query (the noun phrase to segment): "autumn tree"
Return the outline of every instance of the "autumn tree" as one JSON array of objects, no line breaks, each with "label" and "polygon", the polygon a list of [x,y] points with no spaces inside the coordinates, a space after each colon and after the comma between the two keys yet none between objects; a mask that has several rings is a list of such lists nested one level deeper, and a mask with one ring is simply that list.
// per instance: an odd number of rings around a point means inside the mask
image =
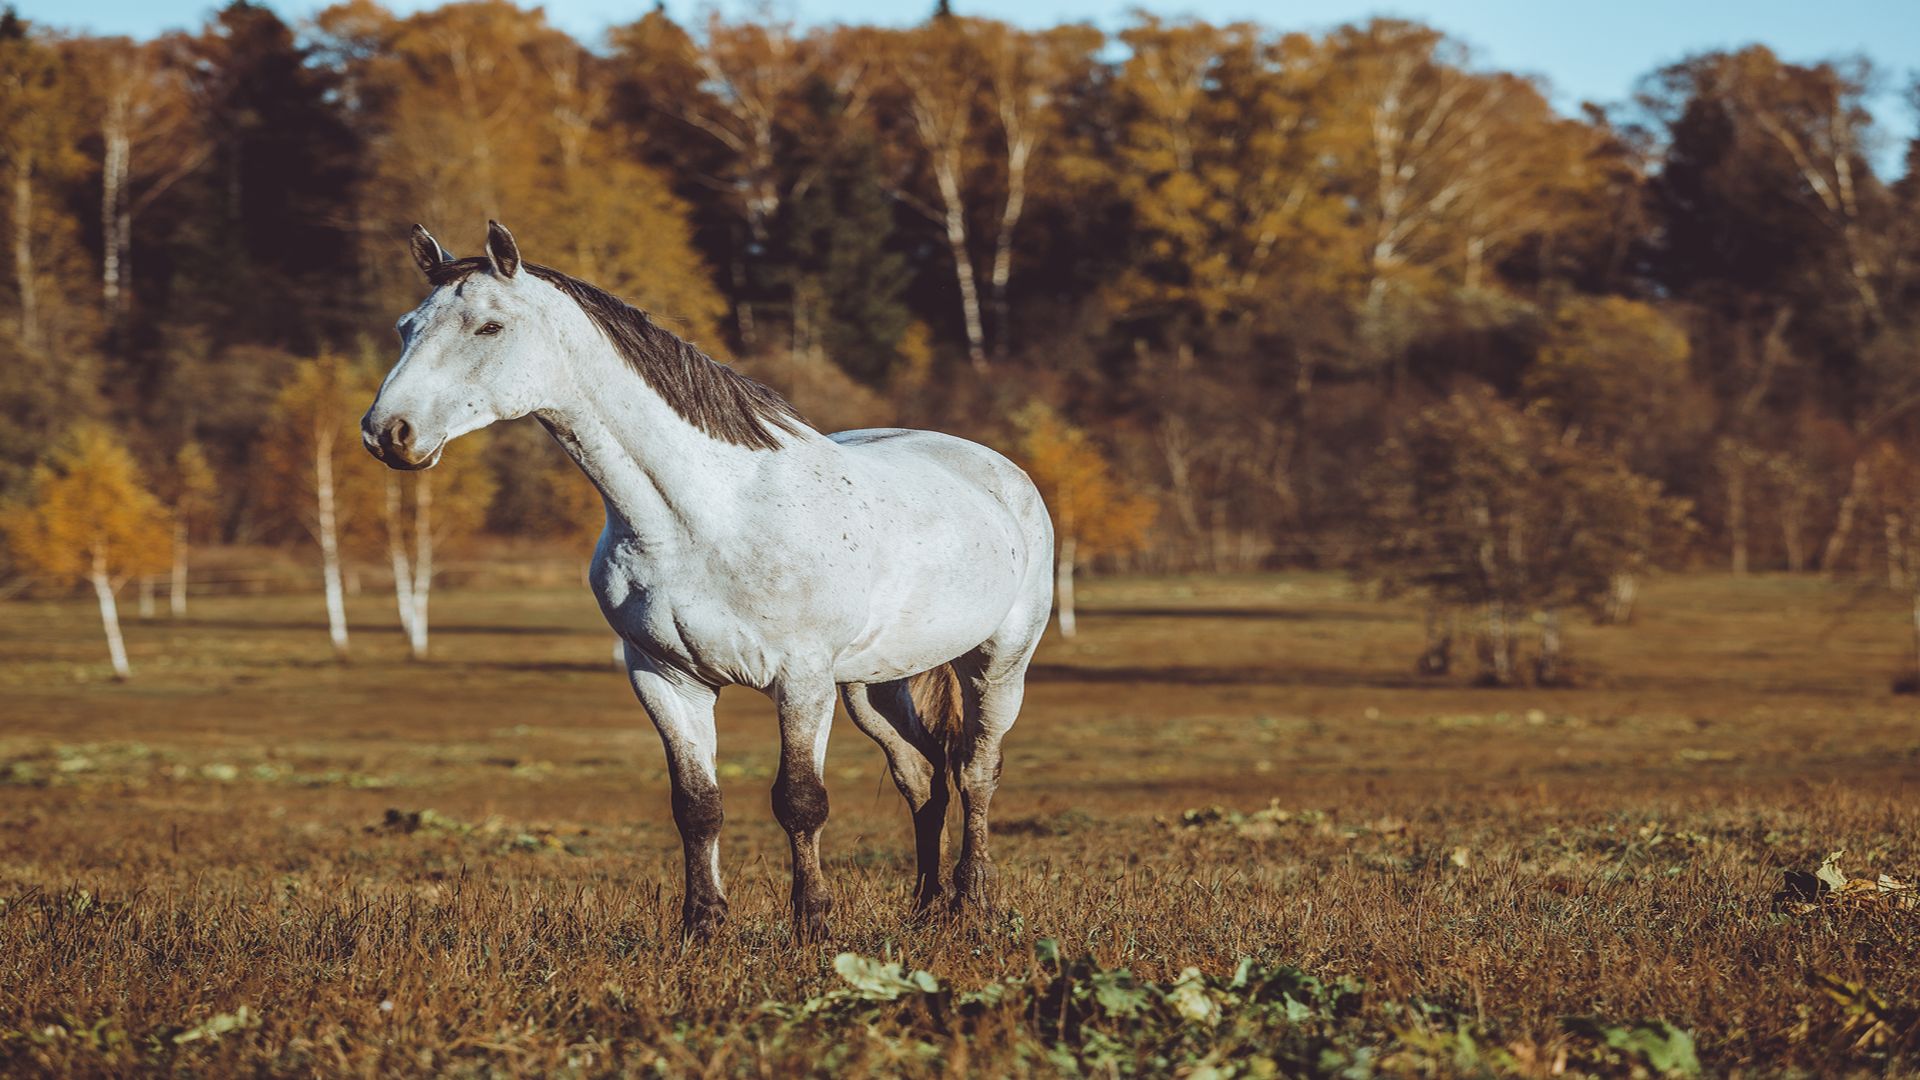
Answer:
[{"label": "autumn tree", "polygon": [[1473,250],[1462,224],[1465,196],[1500,173],[1482,162],[1483,155],[1525,153],[1523,145],[1493,135],[1509,96],[1527,91],[1514,80],[1488,79],[1468,70],[1465,49],[1433,28],[1403,21],[1380,19],[1334,31],[1327,44],[1329,81],[1322,89],[1337,111],[1337,139],[1355,151],[1341,159],[1347,175],[1343,187],[1353,193],[1364,273],[1362,337],[1373,358],[1397,367],[1421,297],[1444,281],[1444,267]]},{"label": "autumn tree", "polygon": [[1128,313],[1172,311],[1203,332],[1226,321],[1247,317],[1269,303],[1279,281],[1319,299],[1337,293],[1354,267],[1340,245],[1346,212],[1326,169],[1330,148],[1323,139],[1312,88],[1321,77],[1318,47],[1303,35],[1278,36],[1250,23],[1217,26],[1197,21],[1169,22],[1146,15],[1119,35],[1129,50],[1113,86],[1121,123],[1113,161],[1120,193],[1132,211],[1140,247],[1115,285],[1114,302]]},{"label": "autumn tree", "polygon": [[[1522,388],[1533,410],[1559,427],[1559,443],[1568,448],[1589,447],[1629,465],[1654,466],[1671,443],[1686,434],[1690,343],[1683,328],[1649,304],[1616,297],[1573,297],[1559,307]],[[1604,613],[1609,622],[1629,619],[1643,570],[1644,551],[1617,567]]]},{"label": "autumn tree", "polygon": [[46,344],[45,291],[47,231],[71,225],[48,211],[49,184],[69,176],[80,164],[74,145],[73,115],[62,99],[75,91],[73,75],[56,49],[9,10],[0,13],[0,169],[4,169],[7,196],[5,202],[11,254],[11,275],[14,297],[14,331],[29,350]]},{"label": "autumn tree", "polygon": [[1126,552],[1142,546],[1155,514],[1154,502],[1143,494],[1127,489],[1106,458],[1087,433],[1066,423],[1053,409],[1036,401],[1017,414],[1018,457],[1046,500],[1053,517],[1058,545],[1055,565],[1056,603],[1061,635],[1072,638],[1076,632],[1074,581],[1076,569],[1085,560],[1101,554]]},{"label": "autumn tree", "polygon": [[[686,208],[657,170],[643,163],[611,124],[609,75],[593,55],[546,22],[544,15],[497,0],[440,7],[401,19],[353,6],[330,9],[319,20],[340,38],[331,48],[350,58],[350,81],[360,96],[359,119],[370,138],[369,193],[361,228],[370,236],[397,238],[417,219],[475,228],[491,217],[506,220],[542,254],[538,258],[608,289],[665,319],[689,337],[704,338],[717,327],[724,306],[692,242]],[[369,266],[393,308],[413,304],[420,293],[417,270],[402,257]]]},{"label": "autumn tree", "polygon": [[1102,298],[1132,332],[1147,409],[1144,419],[1165,472],[1167,501],[1180,538],[1203,565],[1223,565],[1236,530],[1241,540],[1281,524],[1297,530],[1306,505],[1300,466],[1311,458],[1315,394],[1327,367],[1346,366],[1353,351],[1345,316],[1360,273],[1347,199],[1338,192],[1330,165],[1340,159],[1317,90],[1324,80],[1322,48],[1306,35],[1280,35],[1251,24],[1214,25],[1144,16],[1120,33],[1129,50],[1112,83],[1117,125],[1110,181],[1126,208],[1133,235],[1123,262]]},{"label": "autumn tree", "polygon": [[362,448],[357,423],[378,386],[375,376],[336,354],[324,353],[299,365],[274,401],[271,416],[277,436],[265,445],[266,481],[284,513],[307,531],[319,547],[330,638],[336,657],[345,658],[349,644],[341,554],[342,537],[350,524],[368,517],[366,503],[378,489],[377,464]]},{"label": "autumn tree", "polygon": [[83,97],[76,70],[54,36],[0,9],[0,228],[9,254],[0,268],[0,411],[8,420],[0,426],[0,490],[17,490],[48,445],[61,438],[64,418],[97,416],[97,309],[86,283],[90,270],[81,241],[80,221],[68,212],[70,189],[86,163],[76,147],[80,131],[74,99]]},{"label": "autumn tree", "polygon": [[[1762,46],[1701,55],[1662,69],[1646,80],[1639,98],[1661,143],[1663,165],[1648,188],[1659,227],[1649,269],[1659,286],[1696,307],[1703,374],[1722,406],[1720,425],[1727,446],[1749,446],[1764,454],[1782,409],[1813,394],[1853,429],[1855,452],[1862,455],[1920,405],[1900,311],[1885,301],[1910,265],[1899,253],[1898,200],[1871,167],[1872,117],[1865,106],[1874,75],[1864,63],[1789,64]],[[1865,462],[1841,463],[1845,486],[1819,560],[1826,569],[1836,566],[1853,538],[1855,515],[1869,479]],[[1746,475],[1727,475],[1730,497],[1753,488]],[[1735,529],[1748,516],[1729,507],[1734,550],[1744,546]],[[1754,455],[1728,453],[1721,458],[1739,470]]]},{"label": "autumn tree", "polygon": [[96,595],[115,676],[123,680],[131,675],[119,623],[115,592],[129,577],[164,567],[167,561],[167,521],[164,509],[146,485],[130,452],[112,429],[90,423],[73,429],[66,441],[34,475],[26,499],[5,512],[5,531],[16,559],[33,572],[59,583],[89,583]]},{"label": "autumn tree", "polygon": [[1537,615],[1541,628],[1537,675],[1546,683],[1562,677],[1562,615],[1568,608],[1599,608],[1610,597],[1616,573],[1643,564],[1654,547],[1683,527],[1687,507],[1599,448],[1571,448],[1539,414],[1520,411],[1483,389],[1458,393],[1424,410],[1381,450],[1367,490],[1376,542],[1360,574],[1389,593],[1415,593],[1442,605],[1479,613],[1487,681],[1503,686],[1517,681],[1517,623]]},{"label": "autumn tree", "polygon": [[1906,673],[1893,681],[1896,693],[1920,693],[1920,460],[1912,452],[1911,445],[1883,439],[1861,456],[1869,475],[1865,489],[1881,519],[1888,588],[1908,602],[1911,617],[1912,659]]}]

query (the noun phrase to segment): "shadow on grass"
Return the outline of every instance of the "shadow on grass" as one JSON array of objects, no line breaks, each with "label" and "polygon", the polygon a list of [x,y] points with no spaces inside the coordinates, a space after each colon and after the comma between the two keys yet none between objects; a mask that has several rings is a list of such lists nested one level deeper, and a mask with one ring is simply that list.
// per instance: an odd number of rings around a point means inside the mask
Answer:
[{"label": "shadow on grass", "polygon": [[446,660],[447,666],[478,670],[541,674],[582,673],[603,674],[624,679],[626,674],[625,666],[615,664],[610,657],[598,662],[564,660],[530,661]]},{"label": "shadow on grass", "polygon": [[[327,633],[328,627],[324,621],[221,619],[188,618],[141,620],[137,625],[175,627],[183,629],[236,630],[252,631],[275,630]],[[561,636],[569,635],[595,636],[595,630],[563,626],[511,624],[434,624],[430,628],[433,635]],[[352,623],[349,628],[352,634],[402,634],[402,629],[396,622]]]},{"label": "shadow on grass", "polygon": [[1093,683],[1098,684],[1148,684],[1206,686],[1254,686],[1404,689],[1431,688],[1450,684],[1420,677],[1415,673],[1356,672],[1325,670],[1292,670],[1266,667],[1193,665],[1122,667],[1088,666],[1040,662],[1029,667],[1029,677],[1032,681]]},{"label": "shadow on grass", "polygon": [[1082,620],[1110,617],[1167,618],[1186,618],[1239,621],[1388,623],[1405,621],[1405,615],[1391,611],[1348,610],[1332,611],[1296,608],[1210,607],[1164,607],[1125,606],[1080,608],[1077,613]]}]

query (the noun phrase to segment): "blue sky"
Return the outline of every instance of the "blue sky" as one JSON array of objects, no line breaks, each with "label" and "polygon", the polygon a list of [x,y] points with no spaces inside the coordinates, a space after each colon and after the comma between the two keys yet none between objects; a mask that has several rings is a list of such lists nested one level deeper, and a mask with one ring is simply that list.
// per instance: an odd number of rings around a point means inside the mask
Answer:
[{"label": "blue sky", "polygon": [[[1123,12],[1137,5],[1164,15],[1194,14],[1213,20],[1251,19],[1284,29],[1320,29],[1377,14],[1415,18],[1441,28],[1472,46],[1481,64],[1544,76],[1564,109],[1586,100],[1610,102],[1625,99],[1639,74],[1689,53],[1759,41],[1794,61],[1864,52],[1880,67],[1887,82],[1875,108],[1889,135],[1903,140],[1915,127],[1900,91],[1920,70],[1920,0],[1618,0],[1578,4],[1549,0],[1201,0],[1121,5],[1090,0],[954,0],[956,11],[1032,25],[1083,20],[1110,27],[1124,20]],[[92,31],[141,35],[196,25],[214,5],[205,0],[15,0],[21,13],[33,21]],[[932,8],[932,0],[783,0],[771,4],[733,1],[716,5],[730,13],[766,10],[804,22],[912,22]],[[632,20],[652,6],[652,0],[552,0],[544,5],[553,21],[588,40],[610,24]],[[286,18],[304,17],[323,5],[315,0],[268,0]],[[668,11],[683,19],[697,16],[713,4],[669,0]],[[427,5],[421,0],[388,0],[399,11]],[[1882,159],[1898,158],[1889,146]]]}]

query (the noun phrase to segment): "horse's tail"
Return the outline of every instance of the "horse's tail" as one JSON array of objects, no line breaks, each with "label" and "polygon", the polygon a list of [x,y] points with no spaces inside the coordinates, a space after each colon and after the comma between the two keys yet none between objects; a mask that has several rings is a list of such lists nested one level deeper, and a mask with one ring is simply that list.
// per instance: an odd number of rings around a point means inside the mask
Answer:
[{"label": "horse's tail", "polygon": [[964,707],[959,675],[952,662],[909,677],[908,689],[914,709],[922,727],[942,748],[950,767],[958,761],[964,729]]}]

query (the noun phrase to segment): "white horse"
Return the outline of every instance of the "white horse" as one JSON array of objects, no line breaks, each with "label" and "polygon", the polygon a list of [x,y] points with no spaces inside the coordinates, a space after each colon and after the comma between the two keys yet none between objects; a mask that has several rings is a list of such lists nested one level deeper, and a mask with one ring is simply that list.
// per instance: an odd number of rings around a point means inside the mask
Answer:
[{"label": "white horse", "polygon": [[434,290],[397,324],[403,350],[363,421],[363,441],[376,458],[397,469],[432,467],[448,441],[501,420],[534,415],[598,488],[608,511],[589,576],[607,621],[623,640],[632,685],[664,743],[686,870],[683,932],[708,937],[727,915],[716,844],[723,817],[715,769],[716,689],[736,683],[763,691],[777,704],[782,747],[772,806],[792,845],[794,937],[823,937],[831,904],[819,864],[818,837],[829,811],[822,773],[837,688],[854,723],[881,745],[915,823],[918,910],[943,898],[941,855],[950,771],[963,807],[963,834],[953,882],[953,906],[985,906],[989,893],[988,810],[1002,764],[1001,744],[1021,705],[1026,670],[1049,616],[1053,528],[1040,496],[1024,472],[989,448],[945,434],[887,428],[823,435],[806,425],[777,394],[718,363],[606,291],[522,259],[508,230],[490,222],[485,257],[456,260],[416,225],[410,249]]}]

